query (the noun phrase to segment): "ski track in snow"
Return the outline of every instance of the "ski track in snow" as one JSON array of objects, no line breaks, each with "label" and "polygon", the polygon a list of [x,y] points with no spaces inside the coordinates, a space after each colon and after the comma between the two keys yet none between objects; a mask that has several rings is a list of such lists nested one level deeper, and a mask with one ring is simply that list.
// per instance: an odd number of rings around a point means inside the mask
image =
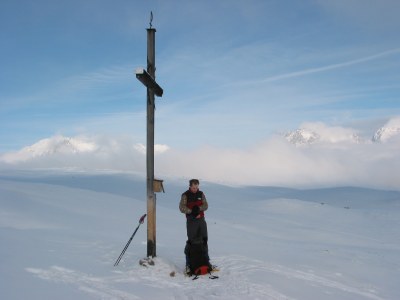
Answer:
[{"label": "ski track in snow", "polygon": [[[268,264],[264,262],[253,260],[246,258],[242,258],[238,257],[237,260],[241,260],[248,266],[244,267],[242,266],[238,272],[250,273],[253,271],[264,271],[281,275],[290,278],[299,279],[304,281],[308,281],[318,285],[336,289],[346,292],[363,296],[367,298],[379,300],[384,300],[371,292],[373,291],[364,291],[327,278],[322,277],[309,272],[288,268],[280,265]],[[277,298],[280,299],[287,299],[285,298]]]},{"label": "ski track in snow", "polygon": [[53,266],[47,270],[41,269],[31,268],[27,268],[26,271],[34,274],[42,279],[68,284],[72,284],[77,286],[80,290],[92,295],[101,299],[141,299],[136,296],[120,290],[110,287],[108,283],[110,279],[104,278],[94,277],[84,273],[77,271],[72,270],[57,266]]},{"label": "ski track in snow", "polygon": [[[261,273],[264,279],[269,276],[277,275],[285,280],[292,279],[299,280],[314,286],[318,286],[356,295],[360,298],[383,300],[370,289],[363,289],[349,286],[337,281],[317,275],[311,272],[307,272],[290,268],[284,266],[251,259],[241,256],[230,256],[222,258],[215,257],[215,262],[223,268],[218,273],[220,279],[210,280],[205,275],[194,281],[190,278],[185,277],[179,267],[172,263],[167,263],[163,258],[156,258],[155,266],[150,266],[146,268],[138,266],[128,271],[120,270],[112,271],[112,275],[103,277],[92,276],[88,274],[58,266],[53,266],[48,269],[26,268],[27,271],[42,279],[60,283],[76,285],[78,289],[96,298],[112,300],[117,299],[149,299],[149,294],[145,296],[131,292],[125,287],[136,284],[147,286],[166,299],[260,299],[283,300],[293,300],[297,299],[284,294],[266,283],[258,284],[250,281],[251,277]],[[175,271],[175,276],[170,276],[171,271]]]}]

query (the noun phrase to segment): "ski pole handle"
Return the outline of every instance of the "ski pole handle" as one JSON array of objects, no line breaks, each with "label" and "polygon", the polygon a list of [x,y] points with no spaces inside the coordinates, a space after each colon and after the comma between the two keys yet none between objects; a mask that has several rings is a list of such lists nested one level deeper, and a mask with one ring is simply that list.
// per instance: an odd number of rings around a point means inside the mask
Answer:
[{"label": "ski pole handle", "polygon": [[144,223],[144,220],[146,216],[146,214],[145,214],[140,218],[139,223],[142,224]]}]

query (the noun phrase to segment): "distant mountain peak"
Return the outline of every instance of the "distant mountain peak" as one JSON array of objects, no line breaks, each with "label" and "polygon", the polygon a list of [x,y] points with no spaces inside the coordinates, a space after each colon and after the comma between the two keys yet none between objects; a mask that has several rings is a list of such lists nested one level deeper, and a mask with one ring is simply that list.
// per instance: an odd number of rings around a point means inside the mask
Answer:
[{"label": "distant mountain peak", "polygon": [[76,137],[74,138],[58,135],[50,138],[44,139],[30,146],[24,148],[20,151],[26,151],[31,153],[35,156],[40,156],[44,155],[60,153],[67,154],[71,154],[87,152],[92,152],[97,150],[98,146],[93,142],[87,140],[83,138]]},{"label": "distant mountain peak", "polygon": [[311,145],[317,143],[327,143],[332,144],[345,142],[356,143],[360,143],[364,140],[354,132],[350,130],[344,128],[334,127],[330,128],[326,127],[311,129],[307,128],[302,128],[289,132],[284,135],[287,140],[292,144],[298,146],[307,145]]},{"label": "distant mountain peak", "polygon": [[17,152],[9,153],[4,155],[3,160],[10,163],[29,160],[33,158],[56,155],[57,154],[69,154],[88,153],[96,151],[98,148],[97,144],[82,137],[76,137],[74,138],[58,135],[49,138],[43,139],[32,145],[23,148]]},{"label": "distant mountain peak", "polygon": [[372,141],[375,142],[379,143],[382,142],[386,142],[396,136],[400,136],[400,125],[399,123],[396,127],[396,124],[390,124],[390,123],[384,126],[379,129],[378,129],[372,138]]},{"label": "distant mountain peak", "polygon": [[320,136],[315,132],[305,129],[297,129],[297,130],[290,132],[289,132],[285,134],[285,138],[291,143],[297,145],[307,145],[312,144],[320,140]]}]

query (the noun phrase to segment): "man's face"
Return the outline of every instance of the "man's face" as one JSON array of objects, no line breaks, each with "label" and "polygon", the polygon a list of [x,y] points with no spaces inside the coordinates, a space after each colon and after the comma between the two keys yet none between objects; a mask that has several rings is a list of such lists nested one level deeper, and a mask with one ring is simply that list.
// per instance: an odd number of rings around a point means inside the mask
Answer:
[{"label": "man's face", "polygon": [[193,193],[197,192],[199,189],[199,185],[197,184],[192,184],[190,187],[190,191]]}]

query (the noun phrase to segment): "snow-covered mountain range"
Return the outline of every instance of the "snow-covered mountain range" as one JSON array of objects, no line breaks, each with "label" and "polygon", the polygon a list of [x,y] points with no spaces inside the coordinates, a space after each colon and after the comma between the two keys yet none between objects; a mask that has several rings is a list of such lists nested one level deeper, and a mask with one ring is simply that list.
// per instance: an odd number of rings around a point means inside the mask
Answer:
[{"label": "snow-covered mountain range", "polygon": [[[130,143],[125,141],[112,139],[113,138],[85,137],[87,136],[68,137],[60,135],[57,135],[52,137],[43,139],[29,146],[27,146],[18,151],[6,153],[0,156],[0,161],[13,164],[14,163],[24,162],[36,159],[57,156],[70,156],[83,154],[106,155],[110,155],[126,151],[132,151],[143,154],[146,154],[146,146],[141,143]],[[157,145],[155,147],[155,153],[161,153],[166,151],[170,148],[165,145]]]},{"label": "snow-covered mountain range", "polygon": [[306,128],[302,128],[294,131],[289,132],[284,135],[287,140],[291,143],[297,146],[304,145],[310,145],[321,142],[332,143],[348,142],[353,143],[360,143],[364,141],[360,136],[355,133],[350,133],[343,135],[332,135],[326,134],[316,131],[311,130]]},{"label": "snow-covered mountain range", "polygon": [[79,137],[71,138],[73,137],[66,137],[59,135],[49,138],[41,140],[38,142],[21,150],[21,152],[30,153],[33,157],[37,156],[52,155],[50,154],[61,153],[67,154],[82,153],[93,152],[98,149],[98,145],[92,141]]},{"label": "snow-covered mountain range", "polygon": [[59,135],[57,135],[52,137],[41,140],[29,146],[27,146],[16,152],[7,153],[0,157],[3,162],[10,163],[14,163],[27,161],[32,159],[61,154],[62,155],[66,155],[84,153],[90,153],[95,151],[99,149],[99,147],[95,142],[85,138],[81,137],[66,137]]},{"label": "snow-covered mountain range", "polygon": [[[83,136],[71,137],[57,135],[52,137],[43,139],[18,151],[6,153],[0,156],[0,161],[7,163],[15,163],[27,161],[37,158],[47,157],[57,155],[72,155],[96,153],[113,153],[118,152],[121,148],[126,147],[130,150],[143,154],[146,153],[146,146],[141,143],[124,144],[121,140],[103,139],[99,139],[95,137],[87,137]],[[311,145],[321,143],[331,144],[344,143],[362,144],[363,143],[384,143],[396,138],[400,137],[400,118],[393,119],[374,133],[371,139],[362,138],[357,131],[350,128],[336,127],[329,127],[321,123],[311,123],[305,124],[301,128],[282,134],[288,142],[297,146]],[[168,145],[155,145],[155,153],[162,153],[169,150]]]},{"label": "snow-covered mountain range", "polygon": [[384,143],[396,138],[400,137],[400,117],[392,119],[382,127],[377,130],[373,135],[371,139],[367,138],[362,138],[358,133],[358,132],[350,128],[334,127],[328,127],[321,123],[306,123],[301,128],[288,132],[284,135],[288,142],[297,146],[308,145],[319,143],[340,143],[344,142],[351,143],[368,143],[372,142],[377,143]]},{"label": "snow-covered mountain range", "polygon": [[[352,185],[397,190],[400,182],[400,176],[397,171],[400,166],[400,159],[398,152],[400,145],[400,118],[390,120],[390,121],[370,135],[352,128],[336,127],[328,126],[322,123],[313,123],[303,124],[300,128],[289,133],[271,137],[260,143],[244,149],[230,149],[218,148],[207,145],[203,147],[184,151],[167,145],[155,144],[156,169],[159,176],[188,177],[194,176],[211,181],[243,185],[267,185],[301,187]],[[106,170],[141,173],[146,171],[146,146],[130,137],[88,136],[67,137],[58,135],[38,142],[14,152],[0,154],[0,169],[70,169],[86,171],[91,170]]]},{"label": "snow-covered mountain range", "polygon": [[[146,146],[141,143],[136,143],[128,139],[119,139],[81,136],[71,137],[57,135],[52,137],[43,139],[18,151],[0,154],[0,162],[11,163],[16,163],[29,161],[34,159],[62,155],[96,154],[101,153],[110,155],[124,151],[133,151],[142,154],[146,153]],[[288,142],[297,146],[308,146],[321,143],[328,144],[336,144],[343,143],[354,144],[385,143],[400,137],[400,116],[390,120],[373,134],[371,138],[364,138],[360,136],[358,131],[352,128],[338,127],[330,127],[322,123],[305,123],[298,129],[282,134]],[[155,150],[156,154],[163,153],[171,149],[167,145],[155,144]]]}]

